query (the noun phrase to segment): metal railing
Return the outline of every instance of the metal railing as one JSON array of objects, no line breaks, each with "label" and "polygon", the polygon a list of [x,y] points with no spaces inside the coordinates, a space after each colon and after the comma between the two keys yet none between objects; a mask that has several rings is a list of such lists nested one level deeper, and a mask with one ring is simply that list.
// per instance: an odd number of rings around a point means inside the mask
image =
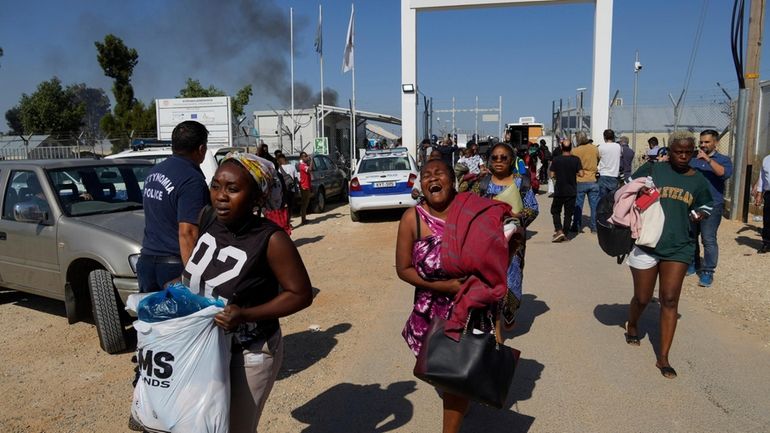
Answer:
[{"label": "metal railing", "polygon": [[0,149],[0,159],[5,160],[45,159],[59,159],[80,158],[86,155],[94,155],[94,149],[89,147],[81,146],[46,146],[44,147],[37,147],[31,150],[20,148]]}]

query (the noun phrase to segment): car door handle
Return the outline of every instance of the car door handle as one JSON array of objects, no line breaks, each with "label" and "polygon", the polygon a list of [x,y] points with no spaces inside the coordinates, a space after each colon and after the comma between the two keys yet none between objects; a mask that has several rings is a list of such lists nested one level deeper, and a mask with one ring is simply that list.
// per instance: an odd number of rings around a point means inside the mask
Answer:
[{"label": "car door handle", "polygon": [[6,240],[7,238],[7,234],[4,232],[0,232],[0,240]]}]

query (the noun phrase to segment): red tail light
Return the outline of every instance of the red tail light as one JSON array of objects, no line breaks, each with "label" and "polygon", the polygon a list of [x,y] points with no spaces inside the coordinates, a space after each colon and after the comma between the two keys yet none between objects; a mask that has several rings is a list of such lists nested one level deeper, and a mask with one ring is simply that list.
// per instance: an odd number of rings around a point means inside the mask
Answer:
[{"label": "red tail light", "polygon": [[350,181],[350,185],[349,190],[352,191],[361,191],[361,189],[362,189],[359,181],[356,176]]},{"label": "red tail light", "polygon": [[409,188],[413,187],[416,180],[417,179],[417,175],[413,173],[412,172],[409,176],[407,184]]}]

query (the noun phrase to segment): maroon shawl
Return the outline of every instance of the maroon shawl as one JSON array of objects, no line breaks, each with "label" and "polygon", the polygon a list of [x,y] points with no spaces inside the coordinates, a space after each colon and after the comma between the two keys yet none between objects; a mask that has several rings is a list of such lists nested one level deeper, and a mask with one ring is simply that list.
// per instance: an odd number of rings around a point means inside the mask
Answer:
[{"label": "maroon shawl", "polygon": [[507,269],[509,261],[508,245],[503,234],[503,223],[505,218],[511,214],[511,207],[506,203],[489,199],[470,193],[460,193],[454,199],[449,208],[441,250],[441,258],[442,268],[453,278],[468,277],[455,297],[453,310],[445,327],[446,335],[458,341],[471,309],[486,308],[502,299],[507,289]]}]

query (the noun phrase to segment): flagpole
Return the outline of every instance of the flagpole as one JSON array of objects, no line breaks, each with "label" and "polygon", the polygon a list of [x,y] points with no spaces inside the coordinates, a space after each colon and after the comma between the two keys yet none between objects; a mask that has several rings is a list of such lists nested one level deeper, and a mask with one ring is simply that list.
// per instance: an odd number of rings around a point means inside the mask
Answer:
[{"label": "flagpole", "polygon": [[320,47],[319,45],[320,65],[320,83],[321,87],[320,94],[321,116],[320,123],[320,128],[321,130],[319,136],[321,137],[325,137],[324,119],[324,69],[323,65],[322,24],[322,5],[319,4],[319,39]]},{"label": "flagpole", "polygon": [[351,174],[355,169],[355,162],[357,158],[355,154],[356,146],[356,132],[357,128],[355,110],[356,110],[355,81],[355,56],[354,52],[355,48],[354,37],[355,32],[354,30],[355,26],[354,21],[354,4],[351,2],[351,17],[352,27],[351,40],[353,41],[352,46],[352,62],[351,66],[352,78],[352,107],[351,112],[353,128],[351,136]]},{"label": "flagpole", "polygon": [[293,46],[293,8],[290,8],[290,53],[291,75],[291,114],[292,126],[291,135],[292,139],[291,146],[291,153],[294,154],[295,134],[296,124],[294,115],[295,111],[294,102],[294,69]]}]

